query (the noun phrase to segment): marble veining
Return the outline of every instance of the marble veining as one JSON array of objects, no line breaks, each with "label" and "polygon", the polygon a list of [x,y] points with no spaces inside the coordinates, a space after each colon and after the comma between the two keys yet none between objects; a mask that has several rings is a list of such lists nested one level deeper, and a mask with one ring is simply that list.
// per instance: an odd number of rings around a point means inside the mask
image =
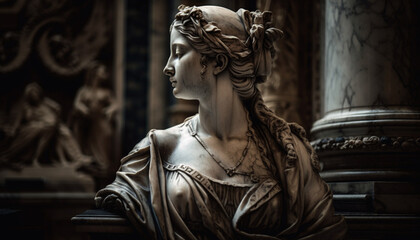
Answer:
[{"label": "marble veining", "polygon": [[413,13],[413,1],[345,1],[327,0],[325,6],[326,19],[325,24],[325,63],[324,68],[325,82],[324,112],[343,108],[362,107],[371,106],[376,107],[378,103],[384,106],[398,106],[405,105],[420,106],[420,100],[419,96],[420,86],[419,81],[414,78],[415,64],[412,60],[414,55],[413,51],[416,47],[412,40],[417,18]]}]

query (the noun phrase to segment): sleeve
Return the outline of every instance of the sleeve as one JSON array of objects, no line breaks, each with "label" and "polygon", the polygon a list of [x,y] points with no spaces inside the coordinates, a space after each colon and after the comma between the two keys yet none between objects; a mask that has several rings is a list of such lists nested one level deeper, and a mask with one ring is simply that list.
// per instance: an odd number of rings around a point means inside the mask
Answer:
[{"label": "sleeve", "polygon": [[95,200],[96,206],[100,208],[104,208],[111,211],[117,212],[127,217],[140,234],[147,236],[154,236],[156,239],[155,232],[156,234],[153,215],[153,211],[150,206],[149,170],[150,156],[150,147],[151,143],[150,134],[135,146],[133,150],[125,157],[121,161],[121,166],[117,172],[115,181],[96,193]]},{"label": "sleeve", "polygon": [[312,155],[304,145],[301,139],[294,136],[294,141],[295,141],[301,169],[303,184],[300,194],[302,198],[303,208],[302,217],[297,239],[305,240],[310,239],[344,239],[347,229],[347,227],[343,217],[335,214],[333,204],[332,193],[328,185],[323,180],[318,173],[313,167],[311,155]]}]

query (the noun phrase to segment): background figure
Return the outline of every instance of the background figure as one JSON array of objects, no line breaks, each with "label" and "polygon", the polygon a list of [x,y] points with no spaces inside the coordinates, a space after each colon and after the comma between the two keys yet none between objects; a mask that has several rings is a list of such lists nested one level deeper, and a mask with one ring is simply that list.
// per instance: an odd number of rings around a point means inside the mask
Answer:
[{"label": "background figure", "polygon": [[115,130],[115,115],[117,111],[117,106],[111,90],[106,86],[108,75],[105,65],[97,63],[93,63],[86,73],[85,85],[78,91],[75,99],[73,113],[70,119],[70,126],[84,154],[93,156],[97,163],[96,170],[96,174],[106,173],[112,165],[112,143]]},{"label": "background figure", "polygon": [[75,141],[68,128],[60,122],[60,107],[57,103],[50,99],[45,97],[42,88],[36,83],[32,83],[26,86],[23,96],[13,109],[8,120],[9,124],[2,128],[6,136],[3,143],[4,149],[0,156],[2,165],[20,169],[25,165],[30,165],[37,166],[41,163],[50,164],[54,163],[58,159],[59,164],[66,165],[70,162],[76,163],[83,162],[89,162],[90,159],[82,154],[79,147]]}]

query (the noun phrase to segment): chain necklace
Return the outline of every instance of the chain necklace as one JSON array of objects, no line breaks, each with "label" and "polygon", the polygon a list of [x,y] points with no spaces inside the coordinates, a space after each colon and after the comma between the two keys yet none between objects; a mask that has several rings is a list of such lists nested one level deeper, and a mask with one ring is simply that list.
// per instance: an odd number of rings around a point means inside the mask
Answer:
[{"label": "chain necklace", "polygon": [[[233,177],[235,175],[241,175],[250,177],[251,181],[255,183],[259,182],[259,178],[254,174],[254,169],[253,169],[249,172],[245,172],[237,171],[237,169],[243,162],[246,156],[251,145],[252,135],[252,133],[250,129],[251,127],[251,122],[249,118],[249,113],[247,113],[247,117],[248,127],[246,134],[247,136],[247,142],[246,146],[243,151],[240,158],[234,167],[229,167],[224,164],[221,160],[217,159],[215,155],[212,153],[204,142],[198,135],[197,130],[196,132],[197,126],[197,120],[195,125],[196,125],[194,130],[191,123],[191,120],[189,124],[188,124],[190,135],[194,137],[211,157],[226,173],[229,177]],[[255,158],[252,164],[254,164],[257,159]]]}]

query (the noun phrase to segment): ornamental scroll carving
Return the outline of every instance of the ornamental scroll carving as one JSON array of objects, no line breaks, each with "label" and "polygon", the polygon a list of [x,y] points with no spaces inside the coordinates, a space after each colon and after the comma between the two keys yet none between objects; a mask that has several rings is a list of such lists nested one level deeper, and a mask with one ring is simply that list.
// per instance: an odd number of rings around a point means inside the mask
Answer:
[{"label": "ornamental scroll carving", "polygon": [[317,152],[329,151],[338,150],[390,150],[413,151],[420,151],[420,137],[401,137],[396,136],[392,137],[386,136],[353,136],[351,137],[347,137],[325,138],[314,141],[311,143],[314,148]]},{"label": "ornamental scroll carving", "polygon": [[[61,76],[67,76],[76,74],[82,71],[92,60],[96,58],[102,47],[106,44],[109,39],[108,31],[111,25],[111,9],[108,5],[112,2],[95,0],[87,1],[80,1],[76,2],[67,0],[58,1],[50,0],[42,1],[38,0],[32,1],[17,0],[13,1],[3,1],[0,5],[0,14],[6,18],[7,22],[1,24],[0,39],[0,73],[6,73],[14,71],[21,67],[32,53],[36,54],[44,65],[52,72]],[[80,14],[80,11],[85,12],[91,12],[87,14]]]}]

